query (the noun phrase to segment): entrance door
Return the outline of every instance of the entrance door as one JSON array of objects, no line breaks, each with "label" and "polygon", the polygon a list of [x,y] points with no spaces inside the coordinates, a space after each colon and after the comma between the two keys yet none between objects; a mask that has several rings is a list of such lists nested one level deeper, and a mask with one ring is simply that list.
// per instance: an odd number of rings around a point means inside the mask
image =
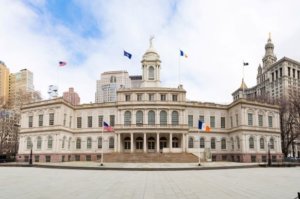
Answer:
[{"label": "entrance door", "polygon": [[137,139],[136,137],[136,149],[138,150],[142,150],[143,148],[143,138],[142,137],[138,137]]},{"label": "entrance door", "polygon": [[167,141],[166,137],[161,137],[160,140],[160,149],[162,152],[163,148],[167,148]]},{"label": "entrance door", "polygon": [[130,150],[131,148],[131,144],[130,137],[126,137],[124,140],[124,150]]},{"label": "entrance door", "polygon": [[148,151],[150,152],[154,152],[155,150],[155,141],[154,137],[150,137],[149,139],[148,137]]}]

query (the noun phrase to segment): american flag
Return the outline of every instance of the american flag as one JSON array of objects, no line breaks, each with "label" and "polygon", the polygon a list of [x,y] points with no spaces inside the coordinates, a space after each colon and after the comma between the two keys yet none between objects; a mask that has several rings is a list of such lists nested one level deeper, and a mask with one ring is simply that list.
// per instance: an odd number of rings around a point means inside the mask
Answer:
[{"label": "american flag", "polygon": [[105,121],[103,126],[105,131],[111,132],[114,131],[113,127],[109,125],[108,125]]},{"label": "american flag", "polygon": [[61,67],[66,65],[67,63],[63,61],[59,61],[59,66]]}]

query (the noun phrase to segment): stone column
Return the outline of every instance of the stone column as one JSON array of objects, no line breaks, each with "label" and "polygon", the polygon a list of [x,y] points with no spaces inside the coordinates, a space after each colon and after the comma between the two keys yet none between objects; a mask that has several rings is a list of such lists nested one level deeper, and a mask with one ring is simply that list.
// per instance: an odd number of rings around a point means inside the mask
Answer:
[{"label": "stone column", "polygon": [[182,137],[182,152],[186,152],[186,136],[183,132]]},{"label": "stone column", "polygon": [[117,142],[118,144],[118,135],[116,132],[114,138],[115,139],[115,143],[116,143],[114,148],[114,152],[117,152],[118,146]]},{"label": "stone column", "polygon": [[157,140],[156,147],[158,153],[160,149],[159,148],[159,133],[157,133]]},{"label": "stone column", "polygon": [[134,144],[133,139],[133,133],[131,133],[131,153],[133,153],[133,147],[134,149],[133,142]]},{"label": "stone column", "polygon": [[147,147],[146,142],[147,142],[146,137],[146,133],[144,133],[143,146],[143,150],[145,154],[147,150],[146,145]]},{"label": "stone column", "polygon": [[118,133],[118,152],[121,152],[121,133]]},{"label": "stone column", "polygon": [[169,149],[171,153],[172,150],[172,133],[170,133],[169,138]]}]

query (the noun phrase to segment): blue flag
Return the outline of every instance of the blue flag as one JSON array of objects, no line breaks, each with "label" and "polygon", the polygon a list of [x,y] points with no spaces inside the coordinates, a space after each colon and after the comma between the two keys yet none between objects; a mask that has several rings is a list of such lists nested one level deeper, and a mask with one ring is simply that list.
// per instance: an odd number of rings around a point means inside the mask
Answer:
[{"label": "blue flag", "polygon": [[128,51],[127,53],[124,49],[124,56],[128,57],[130,60],[132,56],[132,53],[131,55]]},{"label": "blue flag", "polygon": [[198,122],[198,129],[202,130],[203,128],[204,123],[200,120]]}]

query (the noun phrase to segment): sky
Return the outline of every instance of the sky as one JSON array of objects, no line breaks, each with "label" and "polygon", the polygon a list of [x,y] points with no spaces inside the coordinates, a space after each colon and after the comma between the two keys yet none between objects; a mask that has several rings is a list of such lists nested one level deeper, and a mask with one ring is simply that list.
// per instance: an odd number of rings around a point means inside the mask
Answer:
[{"label": "sky", "polygon": [[[161,85],[165,87],[176,87],[181,83],[186,91],[188,100],[219,103],[223,104],[232,102],[232,93],[240,86],[243,75],[243,61],[250,64],[244,68],[244,78],[248,87],[254,86],[256,82],[257,68],[262,61],[265,51],[264,47],[271,31],[271,37],[275,47],[274,51],[278,60],[285,56],[300,62],[300,0],[294,0],[232,0],[228,1],[218,0],[92,0],[0,0],[0,58],[13,73],[25,68],[33,72],[35,89],[41,92],[43,99],[49,99],[47,92],[49,85],[59,85],[59,96],[70,87],[74,88],[81,98],[81,103],[95,102],[96,82],[104,71],[127,70],[130,75],[142,75],[141,60],[143,55],[149,47],[149,37],[154,34],[153,44],[161,59]],[[123,50],[129,51],[133,55],[131,60],[123,56]],[[180,48],[188,55],[187,59],[179,57]],[[58,66],[58,61],[66,61],[67,65],[63,67]],[[178,72],[180,62],[180,83]]]}]

